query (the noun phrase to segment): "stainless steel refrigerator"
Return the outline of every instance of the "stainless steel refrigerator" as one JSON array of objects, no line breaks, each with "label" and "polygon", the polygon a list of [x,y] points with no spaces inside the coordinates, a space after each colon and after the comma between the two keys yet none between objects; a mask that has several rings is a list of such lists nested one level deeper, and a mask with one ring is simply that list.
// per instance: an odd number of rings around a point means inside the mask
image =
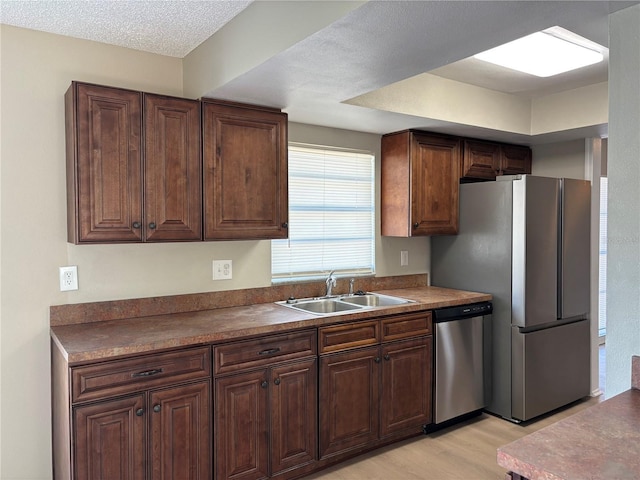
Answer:
[{"label": "stainless steel refrigerator", "polygon": [[460,188],[460,226],[458,236],[431,237],[431,285],[491,293],[493,297],[493,312],[490,338],[488,342],[491,374],[484,380],[490,384],[486,410],[513,421],[526,421],[577,400],[590,394],[590,183],[582,180],[561,179],[524,175],[506,177],[490,182],[462,184]]}]

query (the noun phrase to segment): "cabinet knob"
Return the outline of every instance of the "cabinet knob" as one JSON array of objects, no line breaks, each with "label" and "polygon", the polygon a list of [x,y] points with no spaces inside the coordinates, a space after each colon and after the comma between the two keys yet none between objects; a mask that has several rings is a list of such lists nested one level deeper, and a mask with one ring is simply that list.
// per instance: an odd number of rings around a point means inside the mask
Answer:
[{"label": "cabinet knob", "polygon": [[415,222],[417,223],[413,223],[413,228],[416,229],[419,227],[419,223]]},{"label": "cabinet knob", "polygon": [[157,413],[161,411],[161,405],[159,404],[157,404],[153,406],[153,411]]},{"label": "cabinet knob", "polygon": [[375,357],[374,362],[376,363],[380,363],[381,361],[380,357]]},{"label": "cabinet knob", "polygon": [[154,229],[156,228],[156,224],[154,222],[150,222],[152,223],[149,223],[149,227],[150,229]]},{"label": "cabinet knob", "polygon": [[261,384],[262,389],[263,388],[267,388],[268,387],[268,383],[267,381],[263,381]]},{"label": "cabinet knob", "polygon": [[140,409],[137,409],[135,413],[137,417],[138,416],[142,416],[144,413],[144,409],[142,408],[138,408]]},{"label": "cabinet knob", "polygon": [[274,381],[275,386],[276,385],[279,385],[281,383],[281,379],[280,378],[276,378]]},{"label": "cabinet knob", "polygon": [[135,221],[134,223],[133,221],[132,227],[135,229],[139,229],[141,227],[141,223],[137,221]]},{"label": "cabinet knob", "polygon": [[283,227],[281,228],[288,228],[288,224],[287,222],[283,222],[281,226]]},{"label": "cabinet knob", "polygon": [[388,361],[390,360],[390,356],[389,354],[385,354],[384,356],[384,360]]}]

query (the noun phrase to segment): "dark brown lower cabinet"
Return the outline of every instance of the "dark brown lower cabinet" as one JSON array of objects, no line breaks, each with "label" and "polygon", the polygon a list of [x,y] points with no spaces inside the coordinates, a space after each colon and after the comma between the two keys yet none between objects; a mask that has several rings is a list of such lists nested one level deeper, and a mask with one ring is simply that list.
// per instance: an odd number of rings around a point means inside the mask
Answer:
[{"label": "dark brown lower cabinet", "polygon": [[432,420],[431,405],[431,373],[432,346],[431,336],[401,341],[323,356],[320,361],[320,460],[356,449],[374,445],[378,441],[402,432],[419,431],[423,425],[430,424]]},{"label": "dark brown lower cabinet", "polygon": [[431,369],[432,349],[432,337],[424,337],[419,339],[391,343],[382,345],[381,381],[380,408],[380,436],[384,437],[409,428],[432,423],[432,373]]},{"label": "dark brown lower cabinet", "polygon": [[149,478],[153,480],[185,479],[198,480],[210,479],[211,474],[209,428],[210,408],[210,381],[202,381],[197,383],[153,391],[130,397],[81,406],[74,408],[75,436],[75,478],[85,480],[129,480]]},{"label": "dark brown lower cabinet", "polygon": [[52,384],[53,470],[55,480],[208,480],[212,479],[211,402],[211,347],[206,345],[85,364],[70,365],[56,343],[52,341]]},{"label": "dark brown lower cabinet", "polygon": [[193,480],[207,480],[211,478],[210,403],[210,381],[150,392],[149,398],[150,436],[149,448],[150,478],[154,480],[186,479]]},{"label": "dark brown lower cabinet", "polygon": [[214,422],[216,435],[214,442],[216,479],[252,480],[263,479],[300,468],[315,461],[317,457],[317,364],[315,358],[290,363],[280,364],[257,370],[215,379],[215,407]]},{"label": "dark brown lower cabinet", "polygon": [[379,350],[378,346],[321,357],[320,364],[320,459],[352,448],[370,443],[378,438],[379,417],[378,413],[379,379]]},{"label": "dark brown lower cabinet", "polygon": [[145,475],[145,426],[146,420],[143,416],[145,402],[143,394],[133,397],[102,402],[95,404],[78,407],[74,410],[74,419],[76,427],[75,478],[91,480],[98,479],[117,479],[126,480],[143,479]]}]

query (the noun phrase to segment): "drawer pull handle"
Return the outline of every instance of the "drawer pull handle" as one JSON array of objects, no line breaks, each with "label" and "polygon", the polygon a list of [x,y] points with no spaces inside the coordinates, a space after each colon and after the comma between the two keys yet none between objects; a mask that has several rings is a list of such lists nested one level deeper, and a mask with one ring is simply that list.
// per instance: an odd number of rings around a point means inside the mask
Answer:
[{"label": "drawer pull handle", "polygon": [[146,377],[155,375],[159,374],[163,372],[163,369],[159,368],[161,369],[153,369],[134,373],[130,376],[135,377]]},{"label": "drawer pull handle", "polygon": [[278,347],[274,348],[271,348],[263,350],[259,352],[258,351],[258,355],[269,355],[274,354],[280,352],[280,348]]}]

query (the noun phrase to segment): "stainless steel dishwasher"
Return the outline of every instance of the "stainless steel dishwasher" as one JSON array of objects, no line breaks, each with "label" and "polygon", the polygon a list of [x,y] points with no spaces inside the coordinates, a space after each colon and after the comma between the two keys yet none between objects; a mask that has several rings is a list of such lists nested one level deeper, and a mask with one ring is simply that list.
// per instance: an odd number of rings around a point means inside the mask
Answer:
[{"label": "stainless steel dishwasher", "polygon": [[487,355],[490,349],[484,347],[485,342],[490,338],[489,332],[491,317],[492,305],[489,301],[474,304],[443,308],[434,310],[435,338],[435,376],[434,411],[435,423],[439,424],[463,415],[478,411],[486,406],[488,385],[484,378],[490,371]]}]

